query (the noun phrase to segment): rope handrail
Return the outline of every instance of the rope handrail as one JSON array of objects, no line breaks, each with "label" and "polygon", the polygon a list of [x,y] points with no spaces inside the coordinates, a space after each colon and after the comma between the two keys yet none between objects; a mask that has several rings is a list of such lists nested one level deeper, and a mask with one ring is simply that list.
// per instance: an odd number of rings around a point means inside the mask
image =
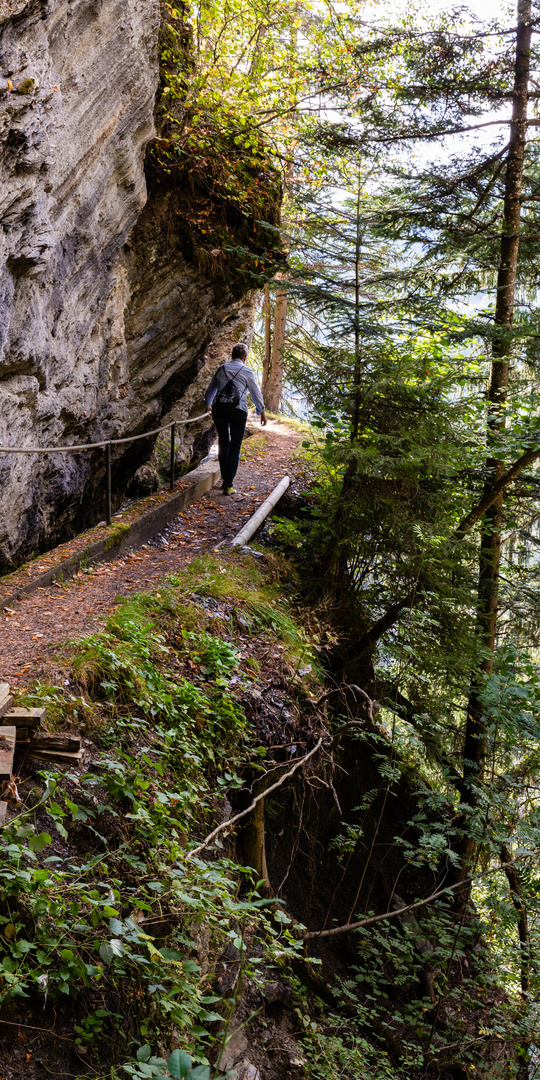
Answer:
[{"label": "rope handrail", "polygon": [[10,447],[0,446],[0,453],[11,454],[34,454],[76,452],[102,448],[105,449],[106,511],[106,524],[110,527],[112,518],[112,471],[111,446],[129,443],[137,440],[144,439],[170,429],[171,433],[170,458],[170,491],[174,491],[175,477],[175,434],[177,425],[193,423],[206,418],[209,414],[205,412],[199,416],[182,420],[174,420],[156,429],[136,435],[122,438],[102,440],[94,443],[55,447],[32,448]]},{"label": "rope handrail", "polygon": [[108,445],[114,445],[123,444],[149,437],[171,428],[177,424],[189,424],[206,418],[208,414],[206,413],[196,417],[172,421],[156,429],[137,435],[115,439],[109,439],[87,444],[77,444],[68,446],[56,447],[30,448],[6,447],[0,446],[0,453],[15,454],[15,453],[28,454],[55,453],[72,452],[106,447]]}]

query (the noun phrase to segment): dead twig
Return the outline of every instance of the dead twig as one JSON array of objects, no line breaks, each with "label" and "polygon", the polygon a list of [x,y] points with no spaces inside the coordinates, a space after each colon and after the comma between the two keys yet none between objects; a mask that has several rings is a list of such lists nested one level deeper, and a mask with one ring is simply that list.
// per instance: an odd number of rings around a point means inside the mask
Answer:
[{"label": "dead twig", "polygon": [[54,1028],[49,1029],[26,1024],[16,1021],[10,1021],[0,1018],[0,1023],[5,1025],[37,1031],[43,1033],[50,1034],[53,1038],[65,1041],[73,1042],[73,1037],[67,1037],[58,1034]]},{"label": "dead twig", "polygon": [[[395,910],[354,922],[350,922],[342,926],[320,931],[299,931],[299,936],[304,940],[316,939],[336,936],[382,921],[399,916],[403,914],[423,907],[467,884],[471,883],[472,877],[464,881],[453,884],[437,891],[426,898]],[[486,873],[494,873],[506,868],[507,864],[503,864]]]},{"label": "dead twig", "polygon": [[355,684],[340,684],[340,685],[326,692],[317,699],[310,702],[313,706],[317,707],[336,694],[343,694],[344,691],[351,691],[353,695],[357,695],[366,703],[368,718],[373,723],[373,715],[374,703],[369,697],[366,692]]},{"label": "dead twig", "polygon": [[335,748],[341,740],[342,736],[357,727],[361,727],[364,723],[364,721],[350,721],[343,725],[335,732],[331,741],[325,748],[328,753]]},{"label": "dead twig", "polygon": [[293,766],[272,785],[268,788],[258,794],[253,800],[249,807],[240,812],[228,821],[222,823],[213,830],[200,845],[187,854],[188,859],[193,858],[208,846],[221,832],[232,827],[240,820],[252,813],[252,812],[259,802],[281,786],[288,779],[293,776],[297,769],[308,761],[320,748],[323,742],[323,738],[321,736],[314,747],[303,757],[294,762]]},{"label": "dead twig", "polygon": [[[219,834],[232,827],[239,821],[251,814],[258,804],[286,781],[293,776],[297,769],[311,758],[323,746],[323,736],[320,736],[315,746],[305,755],[293,763],[292,767],[286,772],[271,786],[259,792],[248,807],[226,822],[223,822],[212,831],[201,844],[188,853],[187,859],[193,858],[206,848]],[[317,701],[311,703],[316,706],[333,694],[349,690],[366,704],[368,720],[373,722],[374,703],[364,690],[354,684],[344,684],[326,693]],[[330,752],[339,742],[343,734],[364,722],[352,720],[339,728],[325,748],[326,752]],[[257,781],[257,786],[260,786],[262,778]]]}]

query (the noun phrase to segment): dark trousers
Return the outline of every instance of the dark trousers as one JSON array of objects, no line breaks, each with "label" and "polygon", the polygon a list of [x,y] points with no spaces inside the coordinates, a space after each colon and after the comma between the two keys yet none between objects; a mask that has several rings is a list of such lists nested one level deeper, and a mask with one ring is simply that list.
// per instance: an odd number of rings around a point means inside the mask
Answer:
[{"label": "dark trousers", "polygon": [[221,414],[218,409],[213,409],[212,414],[218,435],[218,457],[222,479],[224,487],[231,487],[237,471],[241,447],[247,419],[247,413],[238,407],[232,414],[226,415]]}]

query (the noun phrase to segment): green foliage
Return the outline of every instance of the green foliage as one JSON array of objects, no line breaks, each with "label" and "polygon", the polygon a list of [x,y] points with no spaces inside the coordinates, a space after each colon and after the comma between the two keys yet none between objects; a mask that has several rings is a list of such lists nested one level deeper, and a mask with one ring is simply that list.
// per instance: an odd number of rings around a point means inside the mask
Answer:
[{"label": "green foliage", "polygon": [[297,523],[290,520],[277,517],[273,517],[270,529],[270,535],[273,542],[287,551],[300,548],[303,540],[302,533]]},{"label": "green foliage", "polygon": [[[242,559],[203,559],[153,594],[136,596],[120,605],[102,633],[73,646],[71,666],[83,692],[76,696],[64,687],[37,686],[26,700],[54,707],[55,726],[82,722],[98,744],[83,775],[46,772],[21,814],[0,831],[0,997],[4,1010],[20,998],[55,1008],[69,998],[75,1019],[74,1039],[89,1063],[105,1051],[131,1077],[166,1076],[203,1080],[209,1076],[207,1054],[224,1044],[237,999],[212,992],[212,962],[227,948],[237,955],[244,976],[257,983],[260,964],[282,966],[302,948],[290,931],[288,918],[274,919],[271,904],[251,887],[251,873],[224,856],[222,841],[216,839],[208,862],[189,853],[220,815],[225,796],[242,785],[239,775],[248,765],[260,768],[261,748],[254,745],[234,685],[241,692],[253,677],[249,664],[240,671],[240,653],[233,643],[229,623],[222,623],[222,637],[205,629],[212,590],[238,603],[254,602],[252,633],[268,633],[273,626],[303,642],[305,637],[283,605],[275,603],[276,587],[266,583],[263,571]],[[209,960],[202,964],[199,953],[203,940]],[[179,674],[179,662],[191,677]]]},{"label": "green foliage", "polygon": [[376,1048],[357,1030],[355,1025],[331,1013],[324,1018],[324,1022],[312,1021],[310,1014],[298,1011],[303,1030],[302,1042],[305,1058],[301,1061],[306,1076],[313,1080],[356,1080],[360,1077],[370,1077],[370,1080],[398,1080],[400,1074],[393,1066],[387,1054]]},{"label": "green foliage", "polygon": [[181,573],[170,578],[171,582],[186,592],[190,589],[192,596],[208,595],[216,599],[235,602],[235,619],[241,619],[240,626],[252,634],[270,634],[273,640],[284,645],[284,655],[294,672],[307,664],[311,670],[311,681],[316,685],[322,678],[321,664],[316,649],[312,645],[308,634],[292,615],[286,598],[291,590],[290,583],[268,580],[257,566],[241,556],[228,555],[227,559],[207,556],[201,559],[196,559]]},{"label": "green foliage", "polygon": [[237,669],[239,661],[239,654],[231,644],[204,631],[198,633],[183,631],[183,636],[189,644],[191,654],[194,660],[198,662],[203,675],[213,676],[217,685],[227,685],[228,677]]},{"label": "green foliage", "polygon": [[206,1065],[193,1065],[191,1057],[184,1051],[176,1049],[169,1056],[167,1060],[153,1056],[149,1044],[144,1044],[137,1052],[137,1065],[126,1065],[122,1067],[130,1076],[138,1078],[170,1076],[174,1080],[210,1080],[210,1068]]},{"label": "green foliage", "polygon": [[[250,35],[261,13],[239,2],[232,18],[226,4],[201,4],[192,13],[187,4],[180,10],[172,4],[165,4],[161,48],[161,88],[158,106],[159,137],[150,150],[149,165],[158,182],[183,195],[179,204],[184,234],[192,256],[208,276],[220,280],[245,280],[252,273],[259,274],[280,256],[279,220],[281,197],[281,181],[271,147],[259,123],[253,123],[255,106],[260,100],[253,78],[245,78],[245,51],[250,49]],[[246,247],[241,259],[236,250],[241,243]]]},{"label": "green foliage", "polygon": [[[217,763],[216,746],[221,746],[221,754],[226,755],[229,746],[235,743],[244,731],[244,718],[235,701],[227,691],[228,679],[215,678],[211,694],[195,685],[191,680],[171,674],[164,662],[172,651],[150,614],[148,601],[135,601],[124,604],[113,617],[104,633],[80,644],[73,662],[74,671],[83,682],[110,701],[142,712],[147,720],[132,720],[132,726],[145,727],[152,719],[152,729],[149,738],[150,745],[160,742],[162,757],[167,749],[168,760],[178,757],[183,763],[179,771],[183,789],[182,799],[185,813],[202,769],[210,762]],[[222,676],[230,673],[237,663],[237,656],[228,644],[204,632],[195,634],[182,630],[186,642],[197,645],[193,663],[202,663],[201,645],[207,665],[200,671],[203,676],[222,670]]]}]

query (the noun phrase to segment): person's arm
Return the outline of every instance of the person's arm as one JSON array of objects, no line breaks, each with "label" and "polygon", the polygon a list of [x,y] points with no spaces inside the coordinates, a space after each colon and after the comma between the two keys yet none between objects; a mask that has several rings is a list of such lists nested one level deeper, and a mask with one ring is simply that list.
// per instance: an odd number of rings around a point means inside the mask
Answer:
[{"label": "person's arm", "polygon": [[261,425],[265,426],[267,422],[265,411],[264,401],[260,390],[251,369],[246,369],[243,373],[246,379],[248,389],[256,409],[257,415],[260,415],[261,419]]},{"label": "person's arm", "polygon": [[204,398],[205,409],[209,412],[218,389],[217,371],[212,378],[206,390]]}]

